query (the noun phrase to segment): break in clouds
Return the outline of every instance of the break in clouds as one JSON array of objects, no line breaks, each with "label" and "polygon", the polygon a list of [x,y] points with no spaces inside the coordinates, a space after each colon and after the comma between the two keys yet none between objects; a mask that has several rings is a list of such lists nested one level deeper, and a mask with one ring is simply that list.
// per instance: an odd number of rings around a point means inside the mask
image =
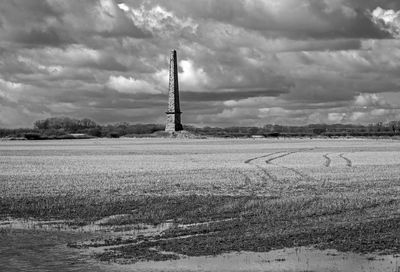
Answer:
[{"label": "break in clouds", "polygon": [[263,125],[267,123],[296,124],[319,123],[364,123],[400,119],[400,11],[400,2],[396,0],[193,0],[98,0],[76,1],[52,0],[12,0],[0,2],[0,127],[31,127],[33,121],[53,116],[88,117],[102,123],[124,121],[146,123],[164,123],[164,115],[167,105],[169,51],[174,48],[178,50],[183,123],[199,126]]}]

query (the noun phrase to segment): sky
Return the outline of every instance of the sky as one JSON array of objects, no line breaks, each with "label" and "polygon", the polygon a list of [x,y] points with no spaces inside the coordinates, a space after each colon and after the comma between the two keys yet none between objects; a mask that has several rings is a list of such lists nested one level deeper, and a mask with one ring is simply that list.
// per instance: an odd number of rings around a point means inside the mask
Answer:
[{"label": "sky", "polygon": [[32,127],[34,121],[51,117],[64,116],[75,118],[90,118],[101,124],[123,122],[164,124],[167,106],[169,54],[172,49],[177,49],[178,58],[181,106],[183,123],[196,126],[262,126],[266,124],[299,125],[314,123],[346,123],[365,124],[400,119],[400,0],[111,0],[9,0],[0,2],[0,128]]}]

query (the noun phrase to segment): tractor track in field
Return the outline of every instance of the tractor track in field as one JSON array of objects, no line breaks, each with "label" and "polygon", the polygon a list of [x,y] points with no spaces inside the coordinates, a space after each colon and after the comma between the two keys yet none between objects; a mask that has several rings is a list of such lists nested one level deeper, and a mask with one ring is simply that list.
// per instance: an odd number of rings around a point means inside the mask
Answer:
[{"label": "tractor track in field", "polygon": [[[268,179],[273,181],[274,182],[279,182],[278,178],[270,173],[264,168],[256,164],[250,163],[253,162],[255,160],[265,158],[272,156],[276,154],[282,153],[282,151],[279,151],[271,153],[265,155],[252,158],[249,159],[243,162],[246,164],[250,164],[254,166],[264,174],[260,174],[259,172],[256,173],[258,177],[259,176],[263,183],[267,183],[268,181]],[[242,173],[244,176],[250,180],[252,179],[247,175],[243,173]]]},{"label": "tractor track in field", "polygon": [[326,159],[325,160],[324,166],[326,167],[330,167],[331,162],[331,158],[327,155],[329,155],[329,153],[325,154],[322,156]]},{"label": "tractor track in field", "polygon": [[[277,165],[279,166],[286,169],[291,171],[298,175],[301,179],[305,180],[314,181],[312,182],[316,182],[318,181],[314,178],[308,175],[303,173],[303,172],[292,167],[283,166],[281,165]],[[302,149],[294,152],[290,152],[288,155],[295,153],[301,152],[304,151],[310,151],[316,149],[314,148],[308,148],[306,149]]]},{"label": "tractor track in field", "polygon": [[274,175],[270,173],[264,168],[258,165],[255,165],[257,169],[261,171],[263,174],[264,175],[259,175],[263,182],[268,182],[268,179],[273,180],[271,181],[276,182],[280,183],[279,179]]},{"label": "tractor track in field", "polygon": [[352,167],[352,162],[349,158],[345,157],[343,153],[338,155],[340,156],[338,157],[340,157],[346,161],[346,166],[348,167]]},{"label": "tractor track in field", "polygon": [[307,175],[300,171],[296,169],[289,167],[283,166],[279,166],[283,168],[284,168],[293,172],[299,176],[302,178],[300,179],[306,180],[315,181],[315,179],[308,175]]},{"label": "tractor track in field", "polygon": [[275,152],[267,154],[262,156],[251,158],[243,162],[246,164],[248,164],[253,161],[259,159],[264,158],[277,154],[282,153],[282,151],[277,151],[279,152]]},{"label": "tractor track in field", "polygon": [[[291,154],[300,152],[300,149],[299,151],[285,152],[284,154],[268,159],[264,162],[267,164],[272,164],[272,160],[273,161],[277,159],[285,157]],[[280,153],[282,153],[281,151]]]},{"label": "tractor track in field", "polygon": [[[267,158],[269,159],[265,160],[265,164],[270,165],[272,165],[286,169],[293,172],[297,175],[302,179],[309,180],[313,180],[315,179],[310,176],[309,176],[294,168],[285,166],[278,164],[273,163],[274,160],[288,156],[292,154],[308,150],[312,150],[315,148],[312,148],[308,149],[301,149],[289,152],[282,151],[280,152],[276,152],[257,157],[252,158],[245,161],[244,163],[253,165],[264,174],[259,176],[261,178],[263,182],[267,182],[269,180],[267,179],[274,181],[272,182],[283,183],[276,176],[272,174],[265,168],[261,166],[256,164],[252,164],[251,162],[258,159]],[[269,157],[281,153],[280,155],[270,158],[267,157]]]}]

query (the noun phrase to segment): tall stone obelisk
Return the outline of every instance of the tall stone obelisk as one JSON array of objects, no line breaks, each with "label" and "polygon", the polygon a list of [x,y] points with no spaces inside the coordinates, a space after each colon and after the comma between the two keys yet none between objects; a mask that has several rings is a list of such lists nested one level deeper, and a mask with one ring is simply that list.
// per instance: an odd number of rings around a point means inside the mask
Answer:
[{"label": "tall stone obelisk", "polygon": [[179,97],[178,71],[177,62],[177,57],[176,50],[172,50],[170,56],[169,80],[169,92],[168,105],[166,125],[165,131],[170,132],[174,132],[182,130],[181,116]]}]

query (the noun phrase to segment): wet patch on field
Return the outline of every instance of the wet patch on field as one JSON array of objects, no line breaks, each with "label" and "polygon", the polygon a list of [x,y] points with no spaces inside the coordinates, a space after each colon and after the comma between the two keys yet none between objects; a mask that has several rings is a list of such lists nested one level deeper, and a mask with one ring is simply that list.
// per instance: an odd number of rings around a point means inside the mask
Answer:
[{"label": "wet patch on field", "polygon": [[273,250],[265,253],[259,252],[236,252],[228,253],[216,256],[198,257],[188,257],[177,260],[154,262],[139,262],[132,266],[136,271],[216,271],[264,271],[283,272],[287,271],[298,272],[310,271],[327,272],[335,271],[338,272],[373,272],[377,271],[384,272],[397,272],[400,268],[400,256],[393,255],[360,254],[348,253],[344,253],[333,250],[319,250],[314,248],[300,247],[277,250]]}]

